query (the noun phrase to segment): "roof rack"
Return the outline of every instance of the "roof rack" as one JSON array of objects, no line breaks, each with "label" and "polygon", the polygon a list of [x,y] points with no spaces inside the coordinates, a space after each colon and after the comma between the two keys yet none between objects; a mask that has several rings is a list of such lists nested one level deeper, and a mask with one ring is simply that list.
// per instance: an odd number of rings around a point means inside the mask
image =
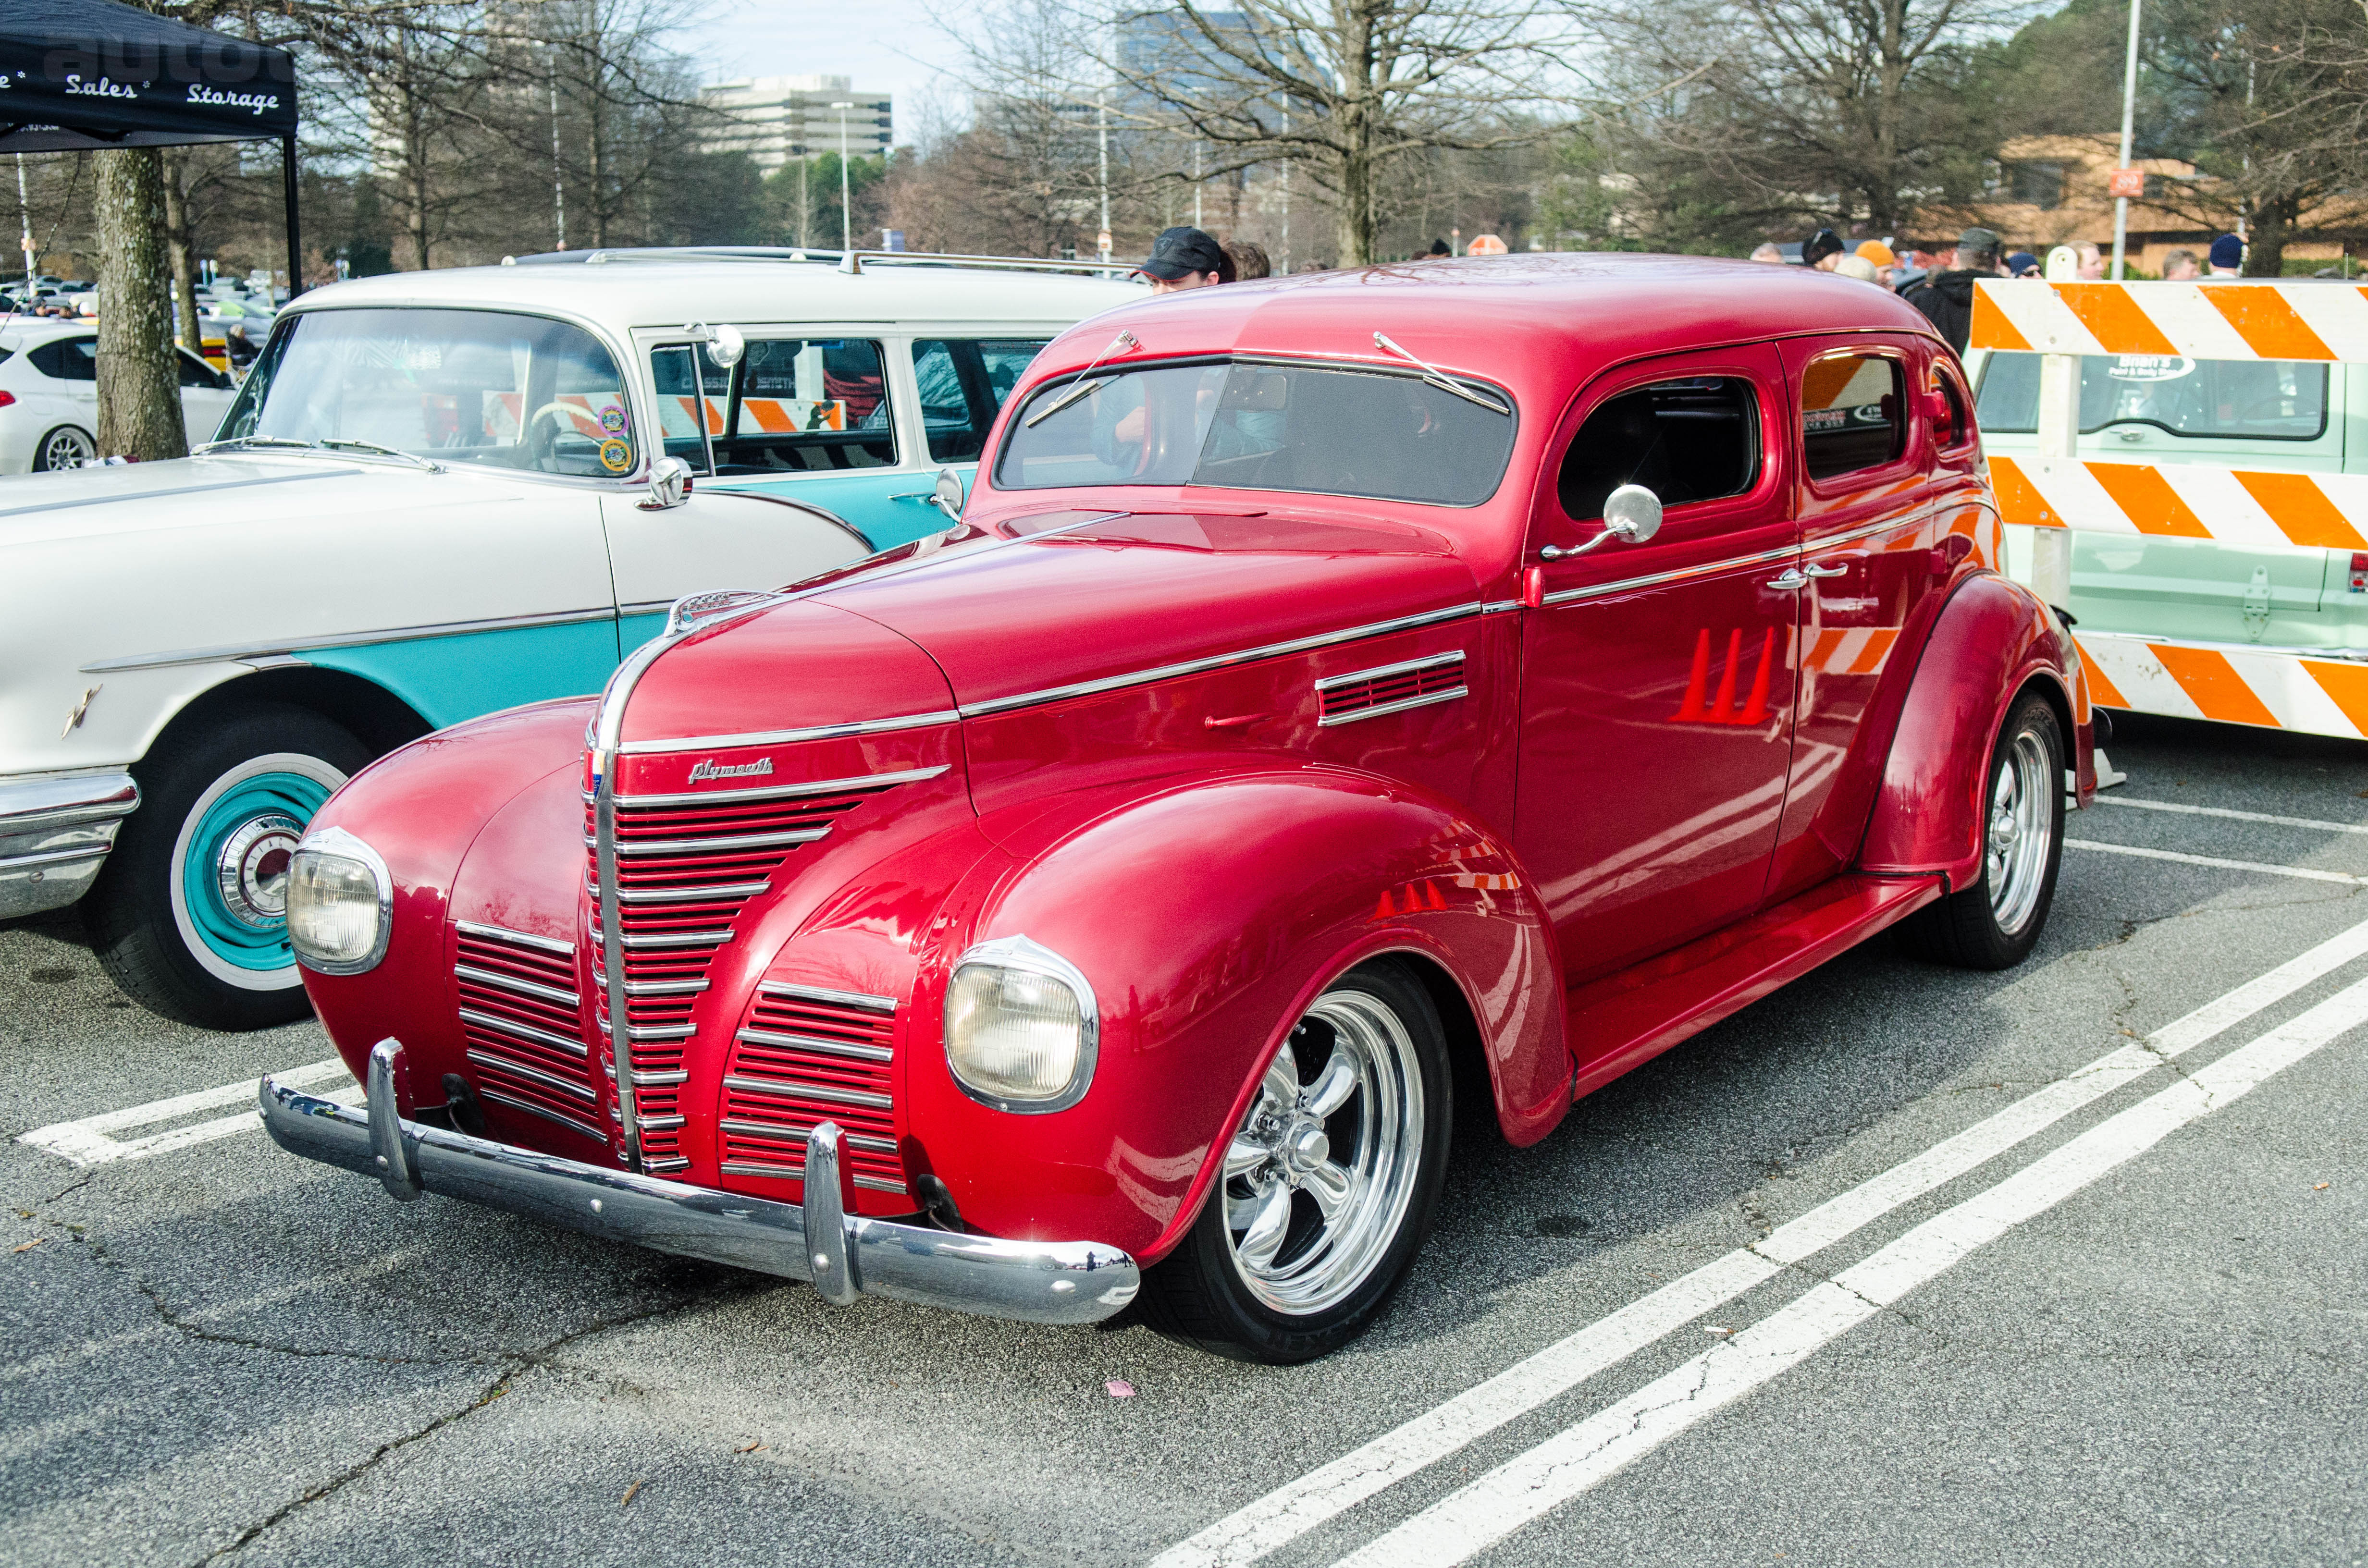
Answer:
[{"label": "roof rack", "polygon": [[858,249],[846,251],[806,247],[717,246],[619,247],[565,251],[504,258],[504,265],[540,265],[556,263],[606,264],[682,260],[825,264],[845,274],[860,275],[868,264],[934,267],[965,269],[1047,271],[1122,278],[1133,274],[1136,264],[1126,262]]}]

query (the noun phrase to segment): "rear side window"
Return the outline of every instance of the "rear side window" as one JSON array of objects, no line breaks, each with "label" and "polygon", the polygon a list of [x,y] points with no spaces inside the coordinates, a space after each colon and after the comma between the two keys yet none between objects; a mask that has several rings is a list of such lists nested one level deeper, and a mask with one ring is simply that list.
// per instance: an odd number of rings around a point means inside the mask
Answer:
[{"label": "rear side window", "polygon": [[673,345],[652,350],[651,366],[665,449],[701,470],[722,475],[757,475],[888,466],[896,461],[880,344],[866,340],[755,339],[747,342],[743,358],[727,371],[714,365],[705,350]]},{"label": "rear side window", "polygon": [[1048,339],[1021,340],[916,340],[913,345],[914,363],[930,459],[939,463],[977,459],[996,414]]},{"label": "rear side window", "polygon": [[1557,492],[1565,515],[1577,521],[1600,517],[1607,496],[1622,484],[1635,483],[1651,489],[1666,507],[1741,494],[1755,484],[1761,462],[1758,404],[1750,381],[1736,378],[1706,377],[1659,381],[1613,397],[1591,413],[1574,438],[1562,465]]},{"label": "rear side window", "polygon": [[1935,422],[1933,435],[1936,445],[1943,449],[1954,448],[1969,440],[1973,434],[1964,395],[1959,383],[1953,375],[1935,368],[1934,380],[1941,394],[1946,409],[1945,415]]},{"label": "rear side window", "polygon": [[[2311,440],[2326,430],[2328,369],[2320,363],[2259,360],[2201,360],[2173,356],[2087,356],[2081,361],[2080,430],[2087,435],[2116,423],[2150,424],[2180,437]],[[2034,432],[2036,425],[2041,356],[2034,353],[2001,352],[1989,355],[1977,392],[1976,408],[1984,428],[2002,432]]]},{"label": "rear side window", "polygon": [[29,350],[27,357],[37,369],[54,379],[81,381],[96,381],[96,340],[94,336],[57,339]]},{"label": "rear side window", "polygon": [[1905,451],[1904,379],[1897,359],[1869,354],[1838,354],[1816,359],[1804,369],[1802,389],[1804,466],[1810,480],[1821,481],[1894,461]]}]

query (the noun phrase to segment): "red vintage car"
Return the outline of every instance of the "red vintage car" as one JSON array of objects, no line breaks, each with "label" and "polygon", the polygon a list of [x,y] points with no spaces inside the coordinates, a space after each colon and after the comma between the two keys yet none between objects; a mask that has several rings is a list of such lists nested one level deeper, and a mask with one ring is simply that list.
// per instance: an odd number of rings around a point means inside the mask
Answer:
[{"label": "red vintage car", "polygon": [[310,993],[368,1101],[351,1109],[265,1081],[266,1121],[287,1149],[378,1177],[397,1199],[438,1192],[646,1245],[809,1281],[836,1302],[867,1292],[1036,1322],[1087,1323],[1140,1301],[1151,1324],[1221,1352],[1279,1363],[1325,1354],[1373,1319],[1433,1222],[1459,1102],[1519,1146],[1545,1138],[1575,1099],[1887,926],[1934,960],[1996,969],[2029,953],[2050,908],[2068,794],[2093,790],[2089,700],[2061,617],[1999,572],[2001,535],[1959,363],[1919,315],[1878,288],[1815,272],[1673,258],[1536,256],[1389,267],[1178,294],[1089,321],[1048,347],[1008,403],[950,531],[791,588],[687,599],[598,699],[541,703],[438,733],[371,765],[321,809],[293,861],[288,909]]}]

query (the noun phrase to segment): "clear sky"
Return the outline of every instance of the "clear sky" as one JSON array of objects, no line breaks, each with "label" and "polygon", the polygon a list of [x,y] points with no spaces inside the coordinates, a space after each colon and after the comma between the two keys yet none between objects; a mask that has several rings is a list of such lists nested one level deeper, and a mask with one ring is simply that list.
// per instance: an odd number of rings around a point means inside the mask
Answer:
[{"label": "clear sky", "polygon": [[700,65],[704,82],[756,76],[822,74],[852,75],[854,90],[886,90],[894,97],[897,141],[909,143],[930,99],[950,108],[959,105],[956,46],[930,17],[927,0],[855,0],[854,4],[826,7],[812,0],[720,0],[700,9],[677,41]]}]

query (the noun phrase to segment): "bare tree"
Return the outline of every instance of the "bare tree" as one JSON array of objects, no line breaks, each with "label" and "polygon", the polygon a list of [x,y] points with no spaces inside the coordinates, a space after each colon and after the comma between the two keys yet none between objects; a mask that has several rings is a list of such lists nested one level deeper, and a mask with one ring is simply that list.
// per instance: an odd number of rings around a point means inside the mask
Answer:
[{"label": "bare tree", "polygon": [[158,149],[127,148],[97,153],[97,210],[100,253],[97,438],[100,456],[154,461],[188,455],[164,278],[164,188]]}]

